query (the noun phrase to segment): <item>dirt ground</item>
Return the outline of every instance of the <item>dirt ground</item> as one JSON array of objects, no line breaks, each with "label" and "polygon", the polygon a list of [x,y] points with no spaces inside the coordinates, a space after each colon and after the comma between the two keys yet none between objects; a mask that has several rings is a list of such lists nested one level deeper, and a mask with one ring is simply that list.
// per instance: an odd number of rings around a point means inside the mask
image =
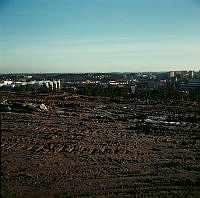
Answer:
[{"label": "dirt ground", "polygon": [[[200,107],[198,103],[186,101],[170,101],[166,102],[160,101],[111,99],[62,95],[40,96],[8,94],[3,93],[1,97],[1,103],[11,107],[10,111],[2,113],[1,148],[1,191],[3,198],[12,197],[20,198],[61,197],[200,197]],[[44,104],[48,109],[34,111],[36,104]],[[32,105],[32,110],[22,109],[27,106],[21,104]]]}]

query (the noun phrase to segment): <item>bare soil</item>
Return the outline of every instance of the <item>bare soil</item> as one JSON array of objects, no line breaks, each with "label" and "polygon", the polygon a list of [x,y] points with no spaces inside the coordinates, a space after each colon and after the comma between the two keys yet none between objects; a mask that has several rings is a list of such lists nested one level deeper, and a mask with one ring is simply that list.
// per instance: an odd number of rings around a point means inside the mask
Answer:
[{"label": "bare soil", "polygon": [[[30,198],[51,197],[200,197],[200,108],[198,103],[186,101],[168,101],[170,102],[131,100],[120,99],[112,101],[108,98],[100,98],[63,95],[64,94],[37,96],[11,93],[7,94],[1,93],[1,102],[7,100],[7,105],[12,106],[13,103],[38,103],[47,105],[48,111],[26,111],[15,109],[10,112],[3,112],[1,139],[1,185],[2,197]],[[165,117],[165,123],[159,122],[148,122],[147,119],[156,120]]]}]

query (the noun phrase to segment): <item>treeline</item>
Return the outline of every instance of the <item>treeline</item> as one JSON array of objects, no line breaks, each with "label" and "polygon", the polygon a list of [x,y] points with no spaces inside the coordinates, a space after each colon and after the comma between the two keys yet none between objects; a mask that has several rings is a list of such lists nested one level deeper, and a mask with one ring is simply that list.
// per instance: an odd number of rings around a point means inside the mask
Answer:
[{"label": "treeline", "polygon": [[157,99],[166,100],[170,99],[175,100],[186,100],[199,101],[200,99],[200,88],[192,90],[192,89],[186,92],[186,91],[181,90],[173,88],[162,88],[164,89],[160,89],[152,91],[145,91],[137,90],[135,94],[134,93],[134,97],[146,99]]},{"label": "treeline", "polygon": [[39,87],[28,85],[24,85],[26,86],[22,86],[10,87],[4,86],[0,87],[0,91],[8,91],[21,92],[25,92],[40,93],[48,93],[53,91],[53,90],[43,87]]},{"label": "treeline", "polygon": [[173,88],[164,88],[156,90],[150,91],[140,90],[136,90],[135,94],[130,94],[130,90],[127,88],[111,86],[107,87],[100,87],[97,86],[93,87],[85,87],[78,89],[77,93],[81,95],[94,96],[113,97],[121,97],[136,98],[147,99],[151,99],[170,100],[168,99],[177,100],[186,100],[199,101],[200,99],[200,88],[192,90],[192,89],[186,92],[186,91],[181,90]]},{"label": "treeline", "polygon": [[[183,100],[200,101],[200,88],[195,89],[193,90],[185,91],[174,88],[164,88],[156,90],[151,91],[147,90],[148,91],[138,89],[134,94],[130,94],[130,90],[129,89],[124,87],[110,86],[106,87],[98,86],[85,86],[87,87],[83,87],[76,89],[67,89],[59,90],[59,92],[63,92],[65,91],[71,93],[90,96],[112,97],[119,97],[134,98],[149,99],[170,100],[168,99],[177,100]],[[0,91],[4,91],[25,92],[31,92],[32,94],[45,93],[51,93],[58,92],[57,90],[52,90],[48,88],[44,87],[39,87],[27,85],[26,86],[8,87],[4,86],[0,87]]]},{"label": "treeline", "polygon": [[97,87],[87,87],[81,88],[78,90],[78,94],[82,95],[93,96],[112,97],[124,97],[128,96],[128,90],[127,88],[111,86],[107,87],[101,87],[95,86]]}]

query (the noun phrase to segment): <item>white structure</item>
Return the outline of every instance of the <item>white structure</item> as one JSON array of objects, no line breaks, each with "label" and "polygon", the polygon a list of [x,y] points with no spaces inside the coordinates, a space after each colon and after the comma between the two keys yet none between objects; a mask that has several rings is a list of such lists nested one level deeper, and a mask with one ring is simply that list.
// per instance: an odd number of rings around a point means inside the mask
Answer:
[{"label": "white structure", "polygon": [[49,83],[48,82],[44,82],[43,86],[47,88],[49,88]]},{"label": "white structure", "polygon": [[4,82],[0,82],[0,87],[3,86],[9,85],[13,83],[13,81],[2,81]]},{"label": "white structure", "polygon": [[169,73],[170,78],[176,77],[175,76],[175,72],[174,71],[170,71],[170,75]]},{"label": "white structure", "polygon": [[60,78],[57,82],[57,88],[60,89],[61,89],[61,83]]},{"label": "white structure", "polygon": [[53,81],[53,89],[55,89],[56,91],[57,87],[57,81]]},{"label": "white structure", "polygon": [[49,88],[53,90],[57,90],[61,88],[61,84],[60,80],[55,81],[55,80],[53,81],[38,81],[22,82],[17,82],[9,81],[5,81],[2,83],[0,83],[0,86],[15,87],[24,86],[28,85],[41,87],[43,86]]},{"label": "white structure", "polygon": [[189,76],[191,79],[194,78],[194,71],[189,71]]}]

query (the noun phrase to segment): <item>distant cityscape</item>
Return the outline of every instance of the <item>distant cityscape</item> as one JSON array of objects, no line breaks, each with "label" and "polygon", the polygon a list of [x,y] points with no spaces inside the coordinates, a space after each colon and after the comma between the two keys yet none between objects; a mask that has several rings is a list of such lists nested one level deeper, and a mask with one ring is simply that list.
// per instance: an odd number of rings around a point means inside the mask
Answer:
[{"label": "distant cityscape", "polygon": [[131,94],[134,94],[136,90],[145,91],[152,91],[164,88],[175,88],[175,89],[188,91],[200,88],[200,71],[195,71],[191,70],[189,71],[180,71],[158,72],[129,73],[83,73],[77,74],[73,73],[63,74],[56,73],[44,74],[0,74],[0,87],[8,87],[13,88],[15,87],[26,86],[45,87],[54,90],[66,89],[77,90],[84,87],[93,87],[97,86],[104,87],[112,86],[122,88],[127,88]]}]

